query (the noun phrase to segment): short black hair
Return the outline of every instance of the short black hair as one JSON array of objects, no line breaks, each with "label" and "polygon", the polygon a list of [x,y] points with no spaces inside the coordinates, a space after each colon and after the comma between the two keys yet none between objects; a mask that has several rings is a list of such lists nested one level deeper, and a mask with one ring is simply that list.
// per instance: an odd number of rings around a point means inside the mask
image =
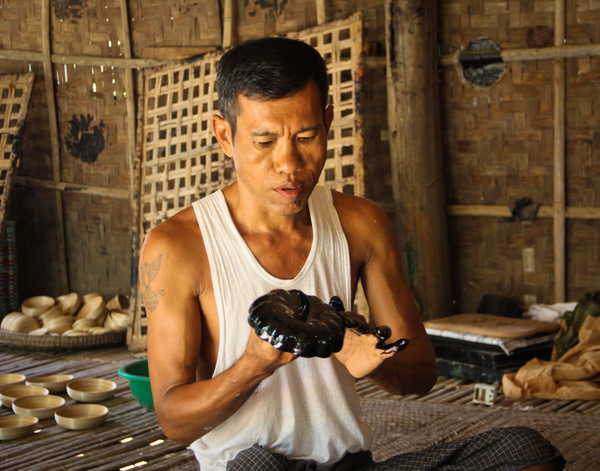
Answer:
[{"label": "short black hair", "polygon": [[271,100],[283,98],[301,90],[312,80],[318,88],[323,111],[327,105],[329,84],[326,64],[320,53],[311,46],[301,41],[280,37],[271,37],[243,42],[226,52],[219,61],[217,72],[216,85],[219,101],[219,112],[227,120],[235,135],[236,119],[239,113],[238,96]]}]

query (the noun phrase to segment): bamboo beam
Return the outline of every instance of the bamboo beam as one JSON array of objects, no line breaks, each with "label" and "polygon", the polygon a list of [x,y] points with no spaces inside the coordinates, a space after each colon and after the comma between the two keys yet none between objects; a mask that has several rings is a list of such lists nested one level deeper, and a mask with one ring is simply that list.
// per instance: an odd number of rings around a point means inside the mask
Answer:
[{"label": "bamboo beam", "polygon": [[387,59],[388,121],[393,187],[397,218],[400,228],[400,244],[406,254],[406,268],[409,282],[424,319],[449,315],[451,310],[448,246],[443,179],[437,74],[436,2],[425,0],[385,0],[386,55]]},{"label": "bamboo beam", "polygon": [[233,45],[234,37],[234,13],[233,0],[225,0],[223,9],[223,30],[222,47],[225,49],[230,47]]},{"label": "bamboo beam", "polygon": [[[561,44],[552,47],[540,48],[512,49],[487,51],[489,54],[499,55],[504,62],[527,61],[553,60],[560,59],[570,59],[584,57],[596,56],[600,55],[600,44],[570,45]],[[441,57],[440,62],[441,66],[458,66],[460,63],[460,57],[470,54],[466,51],[459,50],[451,55],[445,55]],[[477,51],[478,54],[485,55],[486,51]]]},{"label": "bamboo beam", "polygon": [[[565,188],[565,77],[565,59],[560,58],[554,60],[554,130],[553,147],[554,177],[553,204],[554,214],[553,218],[554,250],[554,299],[556,303],[565,301],[566,295],[566,230],[565,209],[566,205]],[[555,47],[563,47],[565,36],[565,0],[555,0],[555,20],[554,35]]]},{"label": "bamboo beam", "polygon": [[[95,56],[77,55],[66,55],[50,54],[50,64],[57,64],[75,65],[86,66],[100,66],[120,68],[140,69],[148,67],[154,67],[163,65],[168,62],[172,62],[172,60],[166,61],[164,57],[160,57],[154,58],[122,58]],[[18,60],[30,62],[45,62],[45,57],[44,53],[14,50],[0,50],[0,59],[14,60]]]},{"label": "bamboo beam", "polygon": [[326,23],[327,19],[327,14],[326,1],[324,0],[316,0],[316,5],[317,23],[318,25],[322,25]]},{"label": "bamboo beam", "polygon": [[[55,98],[55,93],[52,69],[51,54],[51,0],[44,0],[42,3],[42,43],[43,65],[45,86],[49,120],[50,137],[51,141],[52,165],[53,180],[56,182],[60,181],[61,177],[60,147],[57,110]],[[64,294],[69,291],[69,279],[66,252],[66,245],[62,196],[60,192],[54,192],[56,203],[57,215],[58,248],[60,272],[59,276],[61,290]]]},{"label": "bamboo beam", "polygon": [[45,180],[31,177],[17,176],[16,180],[16,184],[28,187],[51,189],[64,192],[69,192],[124,200],[128,200],[131,196],[131,191],[128,189],[94,186],[51,180]]},{"label": "bamboo beam", "polygon": [[[447,205],[446,210],[447,216],[456,217],[468,216],[475,217],[498,217],[507,218],[511,217],[511,212],[509,208],[505,206],[493,205]],[[568,219],[590,219],[588,220],[600,219],[600,208],[590,207],[565,207],[565,217]],[[536,218],[553,218],[555,213],[553,206],[541,206],[537,213]]]}]

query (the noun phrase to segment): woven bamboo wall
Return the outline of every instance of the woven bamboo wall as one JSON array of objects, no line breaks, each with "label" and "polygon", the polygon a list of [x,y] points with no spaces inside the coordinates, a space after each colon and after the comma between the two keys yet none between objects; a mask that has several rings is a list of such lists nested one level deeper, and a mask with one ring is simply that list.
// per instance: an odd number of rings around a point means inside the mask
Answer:
[{"label": "woven bamboo wall", "polygon": [[[323,17],[323,5],[313,1],[271,2],[241,0],[233,2],[234,18],[223,18],[228,2],[205,0],[164,2],[155,0],[85,0],[74,2],[63,0],[28,0],[21,2],[0,0],[0,70],[5,73],[33,72],[36,76],[21,147],[22,160],[9,213],[16,219],[20,272],[19,295],[21,299],[38,294],[58,295],[68,290],[129,294],[134,277],[130,227],[133,216],[131,197],[133,176],[131,147],[135,150],[135,77],[141,68],[208,51],[222,46],[228,29],[231,42],[273,34],[284,34],[315,26],[318,22],[345,18],[360,10],[365,12],[365,36],[371,43],[384,40],[380,32],[383,15],[381,1],[334,2],[327,5]],[[386,168],[386,146],[377,127],[373,147],[379,148],[381,166],[374,159],[366,167],[378,170],[366,186],[375,189],[392,213],[393,199],[375,183],[381,167]],[[373,50],[385,50],[382,44]]]},{"label": "woven bamboo wall", "polygon": [[[556,297],[554,239],[552,210],[556,193],[553,138],[561,129],[556,127],[555,104],[555,60],[505,60],[503,76],[491,87],[477,87],[462,78],[462,68],[448,62],[442,69],[441,91],[448,201],[451,207],[450,232],[453,295],[457,310],[470,311],[476,309],[481,296],[486,293],[511,297],[518,303],[553,302]],[[567,218],[565,226],[565,299],[576,300],[587,290],[598,288],[600,179],[600,58],[597,54],[565,60],[565,199]],[[534,46],[554,46],[553,37],[545,33],[556,32],[555,1],[501,2],[457,0],[440,2],[440,49],[447,58],[465,48],[471,39],[489,38],[503,51],[529,50]],[[566,46],[600,44],[600,4],[592,2],[565,2],[566,10],[564,14]],[[536,219],[526,222],[510,221],[510,209],[518,199],[528,197],[541,206]]]},{"label": "woven bamboo wall", "polygon": [[[129,293],[132,281],[132,241],[128,229],[134,216],[131,204],[137,91],[134,86],[138,70],[197,54],[246,39],[273,34],[286,34],[362,12],[364,25],[364,88],[363,92],[365,193],[394,215],[386,116],[384,0],[325,1],[203,0],[78,0],[0,0],[0,72],[8,73],[32,72],[36,74],[21,145],[22,159],[10,210],[16,220],[20,298],[36,294],[58,295],[67,290]],[[503,77],[491,88],[481,90],[463,82],[453,56],[472,40],[489,36],[504,52],[529,50],[531,31],[540,26],[554,30],[556,1],[446,0],[438,3],[442,110],[455,304],[458,311],[473,310],[484,293],[512,296],[520,302],[552,302],[555,296],[554,175],[553,161],[555,60],[547,55],[544,60],[507,59]],[[598,1],[563,2],[567,46],[596,46],[595,52],[565,59],[565,199],[566,299],[574,299],[598,284],[599,143],[598,124],[600,17]],[[514,200],[525,196],[542,205],[536,219],[530,223],[505,222]],[[75,126],[86,126],[91,139],[101,133],[105,146],[99,153],[78,152]]]}]

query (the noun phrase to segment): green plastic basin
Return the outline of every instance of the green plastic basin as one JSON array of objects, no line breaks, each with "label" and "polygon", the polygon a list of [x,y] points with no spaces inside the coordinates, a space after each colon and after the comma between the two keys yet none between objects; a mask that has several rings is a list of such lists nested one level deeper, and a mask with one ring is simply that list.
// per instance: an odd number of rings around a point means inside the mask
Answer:
[{"label": "green plastic basin", "polygon": [[154,407],[148,369],[148,362],[146,358],[135,360],[124,365],[118,370],[118,374],[122,377],[128,380],[130,389],[135,399],[148,411],[154,411]]}]

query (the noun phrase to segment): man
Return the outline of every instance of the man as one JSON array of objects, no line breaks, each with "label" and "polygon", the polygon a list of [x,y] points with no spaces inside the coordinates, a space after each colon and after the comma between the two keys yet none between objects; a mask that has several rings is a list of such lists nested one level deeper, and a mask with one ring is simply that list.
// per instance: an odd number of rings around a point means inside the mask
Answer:
[{"label": "man", "polygon": [[[215,137],[235,165],[237,180],[228,187],[193,204],[152,230],[145,240],[140,262],[141,273],[154,273],[142,287],[148,320],[148,355],[155,409],[164,432],[170,439],[191,445],[203,471],[230,469],[291,469],[297,465],[357,470],[372,466],[369,431],[359,418],[359,407],[353,380],[365,377],[393,394],[426,393],[437,380],[434,354],[403,276],[394,232],[384,212],[371,201],[332,191],[317,185],[326,157],[327,134],[333,117],[333,107],[327,106],[328,86],[325,64],[316,50],[301,42],[278,37],[242,43],[220,59],[217,82],[220,114],[211,121]],[[411,341],[403,352],[395,354],[374,348],[377,340],[374,335],[359,335],[347,328],[342,350],[328,358],[297,358],[260,339],[247,324],[248,308],[256,298],[276,288],[301,290],[326,302],[335,294],[350,308],[359,279],[363,283],[373,325],[389,325],[393,340],[406,337]],[[518,436],[527,449],[529,442],[540,443],[538,456],[498,457],[517,469],[550,461],[551,446],[526,430]],[[410,469],[403,463],[382,469]]]}]

